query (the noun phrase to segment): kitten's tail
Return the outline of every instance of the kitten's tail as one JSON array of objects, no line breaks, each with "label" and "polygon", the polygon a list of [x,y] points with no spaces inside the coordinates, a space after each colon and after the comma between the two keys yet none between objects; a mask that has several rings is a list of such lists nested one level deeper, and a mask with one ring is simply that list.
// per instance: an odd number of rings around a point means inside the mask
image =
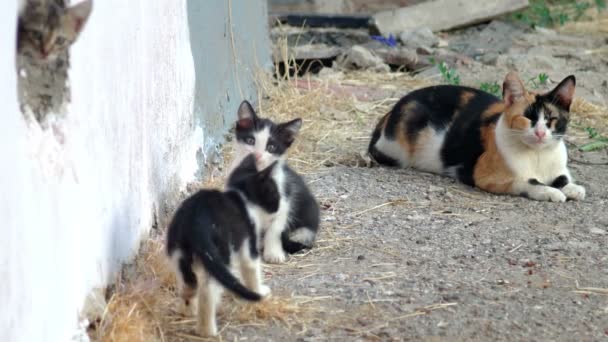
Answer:
[{"label": "kitten's tail", "polygon": [[223,263],[216,247],[210,243],[210,238],[198,240],[202,244],[194,250],[196,254],[201,261],[206,271],[226,288],[244,299],[252,301],[258,301],[262,299],[261,295],[247,288],[231,273],[227,266]]}]

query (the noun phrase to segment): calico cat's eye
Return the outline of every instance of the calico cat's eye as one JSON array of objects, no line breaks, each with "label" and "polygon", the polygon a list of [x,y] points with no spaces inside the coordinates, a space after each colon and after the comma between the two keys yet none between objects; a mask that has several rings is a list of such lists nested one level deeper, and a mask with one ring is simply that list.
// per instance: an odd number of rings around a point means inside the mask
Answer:
[{"label": "calico cat's eye", "polygon": [[271,153],[275,152],[276,150],[276,146],[273,144],[268,144],[267,147],[267,151]]},{"label": "calico cat's eye", "polygon": [[245,142],[249,145],[254,145],[255,143],[255,138],[251,137],[247,137],[249,138],[246,138]]}]

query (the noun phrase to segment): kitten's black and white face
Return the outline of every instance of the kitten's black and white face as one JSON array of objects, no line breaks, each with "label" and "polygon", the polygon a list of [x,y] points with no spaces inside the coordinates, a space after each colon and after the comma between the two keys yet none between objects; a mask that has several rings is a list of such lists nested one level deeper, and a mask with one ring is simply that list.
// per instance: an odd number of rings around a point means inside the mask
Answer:
[{"label": "kitten's black and white face", "polygon": [[519,137],[520,141],[529,147],[536,149],[541,149],[556,145],[562,139],[566,132],[570,117],[569,109],[573,99],[575,87],[575,76],[568,76],[557,86],[551,91],[547,93],[537,95],[527,94],[520,81],[515,80],[509,85],[506,80],[505,86],[509,86],[522,89],[513,89],[522,94],[520,100],[528,102],[526,106],[520,107],[522,111],[521,115],[527,119],[527,124],[512,128],[513,135]]},{"label": "kitten's black and white face", "polygon": [[258,117],[249,102],[243,101],[240,106],[238,112],[238,120],[236,126],[236,150],[237,158],[241,158],[249,154],[253,153],[255,157],[258,170],[262,170],[283,157],[293,142],[300,129],[302,122],[299,118],[284,123],[276,124],[270,120]]},{"label": "kitten's black and white face", "polygon": [[77,38],[88,18],[92,9],[92,0],[87,0],[79,3],[71,7],[66,8],[64,0],[51,0],[43,4],[30,3],[24,8],[18,23],[17,50],[20,54],[45,62],[54,61],[62,52],[66,51]]}]

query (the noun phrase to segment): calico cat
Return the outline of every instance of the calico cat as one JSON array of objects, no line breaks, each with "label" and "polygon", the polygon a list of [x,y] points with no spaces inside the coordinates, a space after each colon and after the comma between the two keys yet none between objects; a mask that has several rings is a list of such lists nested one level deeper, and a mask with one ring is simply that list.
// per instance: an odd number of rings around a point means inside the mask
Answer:
[{"label": "calico cat", "polygon": [[[243,100],[238,110],[238,120],[236,124],[236,148],[234,164],[239,162],[244,156],[253,153],[256,159],[258,170],[262,169],[270,163],[277,162],[277,169],[273,177],[278,186],[281,197],[279,209],[273,222],[264,229],[263,257],[265,261],[272,263],[280,263],[286,260],[286,252],[292,254],[304,249],[313,247],[320,221],[320,212],[319,205],[301,176],[288,166],[285,160],[286,151],[293,143],[302,123],[301,119],[295,119],[284,123],[276,124],[270,120],[258,117],[250,103]],[[229,183],[233,180],[230,172]]]},{"label": "calico cat", "polygon": [[516,72],[509,72],[503,83],[503,100],[479,90],[461,86],[441,85],[416,90],[403,97],[378,123],[373,133],[368,149],[371,156],[380,164],[401,167],[413,167],[422,170],[452,176],[466,184],[478,187],[489,192],[524,196],[535,200],[561,202],[568,199],[583,200],[585,196],[585,188],[574,183],[567,166],[567,151],[563,140],[570,117],[569,112],[575,89],[575,76],[568,76],[552,90],[543,94],[528,93]]},{"label": "calico cat", "polygon": [[45,124],[44,119],[48,113],[59,113],[63,112],[65,104],[70,101],[70,91],[68,81],[69,57],[69,47],[75,42],[87,21],[92,9],[92,0],[86,0],[68,8],[66,0],[29,0],[21,2],[18,23],[16,46],[16,60],[18,75],[18,93],[22,111],[25,115],[31,111],[40,124]]},{"label": "calico cat", "polygon": [[[225,192],[214,190],[201,190],[184,201],[176,212],[168,228],[167,241],[167,253],[172,262],[183,301],[184,314],[190,314],[193,308],[190,304],[198,290],[198,328],[201,335],[212,336],[217,334],[216,317],[216,309],[220,302],[222,289],[226,288],[242,298],[252,301],[257,301],[270,293],[270,289],[262,283],[261,268],[259,254],[259,240],[262,225],[268,224],[279,208],[279,192],[272,175],[277,172],[276,162],[259,172],[256,168],[254,155],[244,158],[234,171],[233,181]],[[229,271],[234,264],[238,264],[244,285]]]}]

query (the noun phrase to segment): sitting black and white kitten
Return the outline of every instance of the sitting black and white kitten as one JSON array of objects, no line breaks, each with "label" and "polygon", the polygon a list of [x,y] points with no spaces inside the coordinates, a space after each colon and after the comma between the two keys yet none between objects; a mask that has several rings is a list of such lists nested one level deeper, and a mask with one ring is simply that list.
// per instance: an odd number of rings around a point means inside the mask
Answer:
[{"label": "sitting black and white kitten", "polygon": [[[243,100],[238,111],[238,120],[236,126],[236,151],[233,165],[237,165],[244,156],[254,153],[257,163],[257,169],[261,170],[271,163],[278,162],[277,169],[272,175],[278,187],[281,199],[278,211],[272,223],[264,228],[263,256],[265,261],[272,263],[280,263],[286,261],[286,253],[294,253],[313,246],[317,233],[320,221],[320,212],[319,205],[301,176],[288,166],[285,160],[286,151],[292,144],[301,127],[302,120],[298,118],[284,123],[276,124],[268,119],[258,117],[249,102]],[[233,181],[234,171],[229,176],[229,184]]]},{"label": "sitting black and white kitten", "polygon": [[[226,192],[206,189],[201,190],[184,201],[176,212],[168,229],[167,244],[167,252],[173,264],[186,315],[192,313],[191,301],[198,291],[198,328],[201,335],[212,336],[217,334],[216,317],[216,309],[220,302],[223,288],[227,289],[246,300],[257,301],[271,292],[262,282],[258,240],[261,235],[261,226],[270,221],[279,208],[279,192],[272,176],[277,170],[276,163],[259,172],[256,168],[254,155],[250,155],[243,160],[233,172],[233,181]],[[238,263],[244,286],[231,272],[229,268]]]}]

